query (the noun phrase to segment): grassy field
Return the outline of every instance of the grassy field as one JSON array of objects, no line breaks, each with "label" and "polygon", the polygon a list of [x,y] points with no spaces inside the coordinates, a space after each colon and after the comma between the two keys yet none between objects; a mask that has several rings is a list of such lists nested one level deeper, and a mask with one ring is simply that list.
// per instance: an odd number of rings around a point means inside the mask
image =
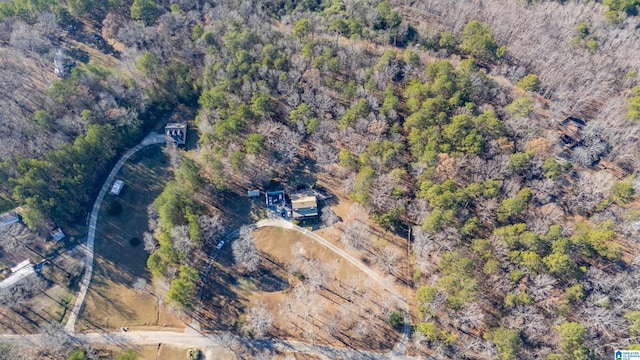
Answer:
[{"label": "grassy field", "polygon": [[[144,278],[151,284],[151,276],[146,270],[146,260],[148,256],[142,245],[143,232],[147,230],[147,206],[153,202],[171,176],[168,158],[159,146],[152,146],[141,151],[125,164],[117,177],[126,183],[119,197],[107,195],[100,211],[96,232],[94,270],[92,281],[77,327],[80,330],[101,328],[112,329],[127,326],[133,329],[137,326],[152,327],[182,327],[182,323],[162,307],[154,294],[153,286],[149,286],[149,291],[141,294],[135,292],[131,285],[139,278]],[[109,202],[118,202],[123,210],[117,215],[109,214],[106,208]]]},{"label": "grassy field", "polygon": [[[390,349],[395,343],[400,335],[383,322],[385,309],[393,308],[394,304],[384,299],[386,294],[382,288],[368,279],[362,272],[346,261],[342,260],[329,250],[303,235],[296,232],[275,228],[265,228],[254,231],[256,245],[263,255],[260,270],[250,274],[239,273],[232,261],[231,247],[226,246],[212,268],[203,293],[202,325],[204,330],[222,330],[241,331],[242,318],[247,309],[258,300],[264,301],[274,316],[274,327],[270,334],[279,338],[366,349]],[[297,298],[303,285],[304,272],[312,265],[332,268],[327,272],[325,284],[319,290],[309,290],[308,298],[304,300]],[[333,319],[340,319],[335,327],[331,328],[327,325]],[[303,274],[297,274],[291,270],[295,267],[300,268]]]}]

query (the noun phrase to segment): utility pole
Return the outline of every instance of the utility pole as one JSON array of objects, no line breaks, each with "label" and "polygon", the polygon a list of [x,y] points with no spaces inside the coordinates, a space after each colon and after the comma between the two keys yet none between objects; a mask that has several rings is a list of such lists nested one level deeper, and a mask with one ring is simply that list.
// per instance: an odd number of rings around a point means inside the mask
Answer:
[{"label": "utility pole", "polygon": [[411,227],[409,224],[408,229],[407,246],[407,255],[410,256],[410,252],[411,234]]}]

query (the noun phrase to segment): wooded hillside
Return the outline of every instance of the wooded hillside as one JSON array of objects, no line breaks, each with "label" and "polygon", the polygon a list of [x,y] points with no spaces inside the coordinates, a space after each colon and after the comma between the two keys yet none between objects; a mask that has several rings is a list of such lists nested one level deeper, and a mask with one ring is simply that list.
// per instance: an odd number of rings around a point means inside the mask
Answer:
[{"label": "wooded hillside", "polygon": [[[474,1],[286,1],[136,1],[50,3],[15,0],[0,3],[0,87],[11,96],[1,99],[0,135],[26,141],[1,143],[2,189],[14,202],[28,205],[27,222],[34,228],[46,223],[69,224],[81,220],[110,163],[151,128],[181,114],[197,114],[188,119],[199,135],[190,153],[174,152],[176,175],[151,209],[154,235],[145,238],[152,274],[173,280],[170,300],[190,312],[197,278],[190,256],[193,249],[214,245],[225,220],[210,216],[205,199],[220,199],[292,177],[298,165],[312,163],[319,173],[332,178],[331,191],[350,198],[381,228],[403,236],[411,228],[410,251],[411,274],[393,263],[402,255],[374,247],[363,228],[347,228],[342,239],[345,248],[368,251],[387,274],[410,283],[415,292],[415,316],[410,351],[418,355],[462,359],[598,359],[611,357],[614,348],[638,348],[640,310],[637,231],[640,209],[635,199],[638,153],[637,122],[640,117],[638,17],[636,2]],[[61,46],[77,66],[54,82],[52,59]]]}]

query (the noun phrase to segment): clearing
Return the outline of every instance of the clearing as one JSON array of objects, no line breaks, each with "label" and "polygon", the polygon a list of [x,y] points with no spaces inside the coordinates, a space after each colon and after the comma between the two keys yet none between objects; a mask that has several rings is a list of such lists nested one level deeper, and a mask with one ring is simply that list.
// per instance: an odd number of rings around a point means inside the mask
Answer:
[{"label": "clearing", "polygon": [[160,193],[171,176],[168,157],[159,146],[153,145],[137,153],[123,166],[118,175],[126,183],[119,197],[108,195],[102,205],[96,229],[94,271],[92,281],[77,326],[78,331],[93,329],[114,329],[126,326],[132,329],[136,327],[182,328],[182,322],[162,307],[163,295],[154,295],[159,292],[150,284],[142,293],[136,292],[132,286],[140,277],[150,282],[151,277],[146,268],[146,260],[148,256],[142,245],[143,233],[148,230],[147,208]]},{"label": "clearing", "polygon": [[[229,330],[240,332],[246,311],[258,301],[263,301],[274,316],[274,328],[268,333],[280,339],[297,340],[326,345],[384,351],[392,348],[402,335],[385,323],[386,316],[397,307],[382,287],[347,261],[339,258],[335,253],[298,232],[277,228],[261,228],[253,232],[257,248],[262,252],[261,267],[256,273],[246,274],[239,272],[232,262],[231,246],[225,246],[219,260],[214,262],[203,292],[202,313],[202,328],[208,330]],[[314,276],[318,281],[311,285],[309,279],[314,277],[313,271],[321,271],[320,276]]]}]

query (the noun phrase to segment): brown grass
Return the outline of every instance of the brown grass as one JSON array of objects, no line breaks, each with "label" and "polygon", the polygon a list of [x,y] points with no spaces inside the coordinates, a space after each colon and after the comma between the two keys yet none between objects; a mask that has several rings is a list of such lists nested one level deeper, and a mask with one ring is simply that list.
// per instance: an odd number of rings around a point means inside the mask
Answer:
[{"label": "brown grass", "polygon": [[[144,150],[124,165],[117,178],[125,180],[125,187],[118,198],[107,195],[100,212],[95,241],[95,258],[93,278],[78,325],[78,329],[100,329],[109,330],[122,327],[183,328],[182,322],[170,313],[162,306],[159,298],[154,295],[155,291],[151,285],[149,293],[137,294],[131,286],[139,278],[144,278],[150,283],[152,278],[145,268],[148,255],[141,244],[134,247],[129,243],[132,238],[142,239],[143,232],[147,230],[147,207],[162,190],[170,175],[167,156],[158,147],[154,146]],[[122,213],[115,216],[108,214],[104,208],[109,200],[117,200],[123,207]]]}]

